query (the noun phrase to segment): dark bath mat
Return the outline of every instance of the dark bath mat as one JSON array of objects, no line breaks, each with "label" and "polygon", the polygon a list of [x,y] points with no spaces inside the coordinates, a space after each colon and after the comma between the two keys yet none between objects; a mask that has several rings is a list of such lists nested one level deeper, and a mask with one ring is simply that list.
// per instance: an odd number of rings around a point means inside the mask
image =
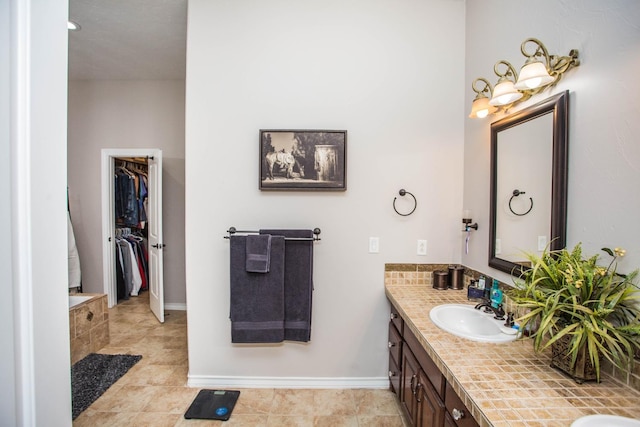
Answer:
[{"label": "dark bath mat", "polygon": [[228,420],[240,394],[240,391],[230,390],[201,390],[196,397],[187,411],[184,416],[187,419],[200,419],[221,420],[225,421]]},{"label": "dark bath mat", "polygon": [[92,353],[76,363],[71,368],[72,392],[72,417],[74,420],[143,357],[139,355],[120,355],[98,354]]}]

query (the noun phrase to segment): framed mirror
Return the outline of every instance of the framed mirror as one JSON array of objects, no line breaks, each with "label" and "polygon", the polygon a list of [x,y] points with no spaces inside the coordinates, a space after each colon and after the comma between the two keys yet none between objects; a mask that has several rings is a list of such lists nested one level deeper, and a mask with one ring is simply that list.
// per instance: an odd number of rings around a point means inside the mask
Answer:
[{"label": "framed mirror", "polygon": [[518,275],[529,266],[524,253],[540,253],[547,247],[551,250],[563,249],[566,244],[567,187],[568,163],[568,106],[569,92],[565,91],[537,104],[524,109],[491,124],[491,156],[489,266],[513,275]]}]

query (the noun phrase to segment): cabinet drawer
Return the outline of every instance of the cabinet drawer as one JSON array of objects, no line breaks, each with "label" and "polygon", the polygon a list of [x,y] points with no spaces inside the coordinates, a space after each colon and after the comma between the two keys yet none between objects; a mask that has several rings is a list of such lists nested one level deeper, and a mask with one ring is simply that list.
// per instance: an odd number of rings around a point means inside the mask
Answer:
[{"label": "cabinet drawer", "polygon": [[393,323],[389,323],[389,334],[388,345],[390,358],[399,366],[401,361],[402,338],[400,334],[397,330]]},{"label": "cabinet drawer", "polygon": [[405,328],[403,335],[404,339],[420,365],[439,396],[444,396],[445,378],[442,373],[431,358],[426,352],[422,345],[409,328]]},{"label": "cabinet drawer", "polygon": [[398,396],[400,396],[401,374],[399,366],[390,356],[389,361],[389,374],[388,372],[389,377],[390,385],[393,392]]},{"label": "cabinet drawer", "polygon": [[404,322],[397,309],[391,304],[390,316],[390,320],[393,325],[394,325],[401,336],[403,333],[403,327]]},{"label": "cabinet drawer", "polygon": [[455,421],[457,427],[478,427],[478,424],[473,417],[470,411],[466,407],[454,390],[448,382],[446,383],[445,400],[445,405],[448,412]]}]

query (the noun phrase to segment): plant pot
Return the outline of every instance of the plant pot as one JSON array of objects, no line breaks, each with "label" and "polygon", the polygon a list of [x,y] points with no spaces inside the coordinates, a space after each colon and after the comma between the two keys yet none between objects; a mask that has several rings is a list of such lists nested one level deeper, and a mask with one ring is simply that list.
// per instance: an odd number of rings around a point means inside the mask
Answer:
[{"label": "plant pot", "polygon": [[597,374],[587,352],[587,348],[583,346],[579,351],[577,356],[575,365],[571,368],[571,355],[569,354],[571,346],[571,335],[565,335],[551,345],[552,353],[551,367],[558,369],[573,378],[579,385],[585,381],[590,381],[597,380]]}]

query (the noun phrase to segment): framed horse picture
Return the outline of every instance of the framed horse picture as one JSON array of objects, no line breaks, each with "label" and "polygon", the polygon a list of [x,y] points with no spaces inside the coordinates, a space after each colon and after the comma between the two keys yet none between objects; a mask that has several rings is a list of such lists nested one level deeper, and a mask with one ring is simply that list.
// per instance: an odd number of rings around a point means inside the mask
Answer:
[{"label": "framed horse picture", "polygon": [[347,130],[260,130],[260,177],[259,186],[260,190],[337,191],[346,191],[346,156]]}]

